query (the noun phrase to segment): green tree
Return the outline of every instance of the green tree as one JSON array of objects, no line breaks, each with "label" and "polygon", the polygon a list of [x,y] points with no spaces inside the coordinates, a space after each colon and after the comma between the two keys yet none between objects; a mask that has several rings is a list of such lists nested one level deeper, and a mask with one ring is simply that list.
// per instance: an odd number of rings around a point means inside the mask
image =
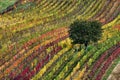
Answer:
[{"label": "green tree", "polygon": [[85,46],[86,49],[88,45],[90,42],[96,42],[101,38],[102,34],[102,27],[101,29],[102,24],[100,22],[96,21],[89,21],[77,20],[75,21],[70,25],[69,30],[69,36],[71,40],[72,38],[72,43],[75,44],[84,44]]}]

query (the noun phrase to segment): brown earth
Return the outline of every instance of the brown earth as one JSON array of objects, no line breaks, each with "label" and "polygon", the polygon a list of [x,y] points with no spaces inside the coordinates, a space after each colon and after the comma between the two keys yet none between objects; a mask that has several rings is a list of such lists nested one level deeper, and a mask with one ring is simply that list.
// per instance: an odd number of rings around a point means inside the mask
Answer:
[{"label": "brown earth", "polygon": [[115,28],[118,28],[120,31],[120,24],[118,25],[116,25]]}]

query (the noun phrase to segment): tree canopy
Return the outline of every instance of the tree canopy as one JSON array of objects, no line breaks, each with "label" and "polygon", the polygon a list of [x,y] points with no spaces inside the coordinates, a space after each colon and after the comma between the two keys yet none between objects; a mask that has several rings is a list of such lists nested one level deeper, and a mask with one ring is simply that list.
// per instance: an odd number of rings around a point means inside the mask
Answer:
[{"label": "tree canopy", "polygon": [[87,48],[87,46],[89,43],[90,42],[96,42],[101,38],[102,34],[102,27],[101,29],[102,24],[100,22],[96,21],[87,21],[83,20],[85,21],[81,20],[77,20],[75,21],[70,25],[69,30],[69,34],[70,40],[71,38],[73,42],[71,43],[76,44],[84,44]]}]

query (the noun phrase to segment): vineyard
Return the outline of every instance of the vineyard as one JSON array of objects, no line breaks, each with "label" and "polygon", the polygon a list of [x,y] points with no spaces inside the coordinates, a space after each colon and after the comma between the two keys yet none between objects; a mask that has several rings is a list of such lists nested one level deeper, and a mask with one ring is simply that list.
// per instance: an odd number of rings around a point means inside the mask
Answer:
[{"label": "vineyard", "polygon": [[[0,0],[0,80],[107,80],[109,76],[112,72],[116,65],[120,63],[120,0]],[[102,23],[102,28],[103,30],[102,37],[96,44],[92,43],[88,45],[87,52],[84,48],[84,45],[79,51],[80,45],[74,45],[71,43],[72,41],[69,37],[69,32],[68,34],[70,24],[76,19],[89,20],[89,21],[93,20],[97,20]],[[119,76],[116,80],[120,80]]]}]

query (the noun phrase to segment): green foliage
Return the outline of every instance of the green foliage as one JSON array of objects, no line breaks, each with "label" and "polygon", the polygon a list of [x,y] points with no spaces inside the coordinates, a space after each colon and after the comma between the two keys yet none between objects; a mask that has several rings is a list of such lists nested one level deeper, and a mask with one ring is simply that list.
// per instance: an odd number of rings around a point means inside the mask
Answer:
[{"label": "green foliage", "polygon": [[71,40],[72,38],[73,42],[71,43],[76,44],[85,44],[85,46],[89,45],[87,44],[91,42],[96,42],[101,38],[102,34],[102,27],[101,29],[102,24],[100,22],[96,21],[87,21],[78,20],[74,21],[70,26],[70,28],[69,32],[70,36],[69,36]]},{"label": "green foliage", "polygon": [[0,0],[0,13],[8,7],[14,4],[17,0]]}]

